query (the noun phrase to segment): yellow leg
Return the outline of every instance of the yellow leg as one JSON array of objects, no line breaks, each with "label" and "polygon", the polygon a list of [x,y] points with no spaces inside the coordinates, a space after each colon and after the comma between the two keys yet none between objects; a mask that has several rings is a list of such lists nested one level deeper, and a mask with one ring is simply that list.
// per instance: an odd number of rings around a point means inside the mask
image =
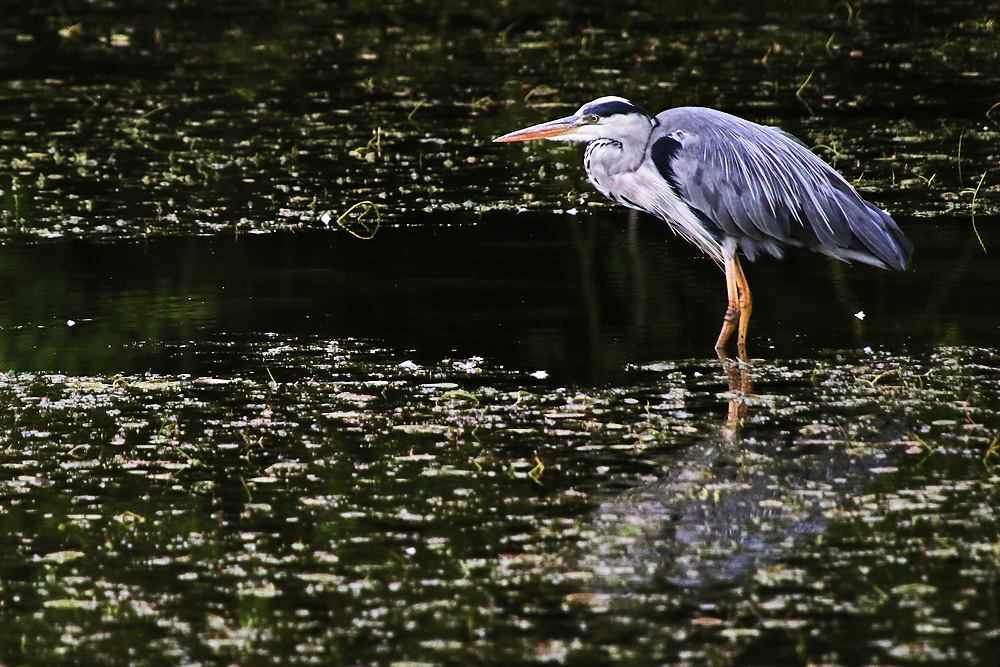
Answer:
[{"label": "yellow leg", "polygon": [[747,281],[734,248],[724,254],[724,268],[726,277],[728,301],[727,308],[722,327],[715,347],[720,357],[725,357],[724,349],[733,332],[738,329],[737,349],[740,360],[747,361],[746,341],[750,315],[752,310],[752,298]]},{"label": "yellow leg", "polygon": [[734,257],[733,260],[735,267],[737,287],[739,295],[739,318],[738,341],[738,352],[741,360],[746,361],[747,355],[746,350],[747,334],[752,307],[752,297],[749,286],[738,257]]},{"label": "yellow leg", "polygon": [[739,295],[736,276],[736,258],[727,253],[724,258],[724,268],[726,280],[728,300],[727,308],[720,333],[715,347],[717,351],[722,351],[737,326],[740,314]]}]

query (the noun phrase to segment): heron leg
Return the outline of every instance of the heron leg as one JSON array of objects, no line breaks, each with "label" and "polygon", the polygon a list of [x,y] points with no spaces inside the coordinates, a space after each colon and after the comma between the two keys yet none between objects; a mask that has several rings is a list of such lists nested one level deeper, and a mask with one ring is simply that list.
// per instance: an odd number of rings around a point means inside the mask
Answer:
[{"label": "heron leg", "polygon": [[739,309],[739,323],[737,344],[739,356],[741,360],[746,361],[746,346],[747,334],[752,307],[752,297],[749,286],[738,257],[734,257],[733,260],[735,267],[735,274],[737,285]]},{"label": "heron leg", "polygon": [[737,260],[733,252],[725,252],[723,264],[726,279],[728,302],[721,330],[715,346],[717,351],[722,351],[738,324],[740,317],[739,293],[736,275]]},{"label": "heron leg", "polygon": [[725,357],[724,349],[733,332],[738,330],[737,347],[739,359],[743,361],[747,361],[746,340],[749,320],[752,309],[752,299],[748,284],[739,260],[735,253],[735,245],[724,248],[724,267],[726,278],[728,303],[721,330],[715,347],[720,356]]}]

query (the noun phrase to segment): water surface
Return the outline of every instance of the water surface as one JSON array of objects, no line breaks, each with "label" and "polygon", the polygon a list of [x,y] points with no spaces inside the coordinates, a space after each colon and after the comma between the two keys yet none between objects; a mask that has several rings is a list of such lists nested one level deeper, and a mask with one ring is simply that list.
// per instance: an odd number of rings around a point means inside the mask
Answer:
[{"label": "water surface", "polygon": [[[997,600],[1000,373],[998,293],[997,12],[976,2],[764,3],[507,3],[477,6],[448,2],[149,3],[114,0],[10,7],[0,30],[0,416],[0,664],[360,664],[993,665],[1000,627]],[[604,203],[584,181],[580,147],[492,144],[498,134],[557,116],[605,93],[625,95],[652,110],[691,103],[719,108],[793,132],[896,218],[917,247],[911,271],[887,272],[796,252],[746,267],[755,297],[750,366],[720,362],[711,350],[724,308],[722,272],[659,223]]]}]

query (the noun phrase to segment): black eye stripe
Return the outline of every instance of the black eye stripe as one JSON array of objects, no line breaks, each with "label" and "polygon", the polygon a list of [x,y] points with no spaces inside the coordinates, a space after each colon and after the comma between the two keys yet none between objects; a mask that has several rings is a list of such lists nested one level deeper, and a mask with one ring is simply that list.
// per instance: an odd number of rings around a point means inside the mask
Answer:
[{"label": "black eye stripe", "polygon": [[648,113],[636,105],[620,101],[608,101],[585,108],[584,113],[605,117],[617,114],[640,113],[648,116]]}]

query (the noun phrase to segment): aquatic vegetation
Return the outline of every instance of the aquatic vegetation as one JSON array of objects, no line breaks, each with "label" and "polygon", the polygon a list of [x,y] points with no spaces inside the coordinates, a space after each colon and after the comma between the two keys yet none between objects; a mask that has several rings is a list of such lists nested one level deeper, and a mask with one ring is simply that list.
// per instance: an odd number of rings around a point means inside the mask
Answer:
[{"label": "aquatic vegetation", "polygon": [[[44,3],[8,3],[0,31],[0,289],[0,664],[674,664],[993,664],[997,629],[999,411],[997,318],[982,300],[996,289],[998,62],[995,18],[981,2],[786,3],[618,3],[318,2],[166,3],[64,0],[55,12]],[[726,368],[696,342],[722,311],[702,298],[718,269],[684,254],[654,221],[624,217],[587,192],[575,154],[529,148],[500,155],[491,138],[604,94],[623,94],[652,107],[708,105],[782,127],[803,139],[901,222],[918,243],[913,271],[892,277],[839,269],[790,253],[782,270],[763,262],[751,267],[763,302],[782,306],[754,314],[764,337],[749,368]]]},{"label": "aquatic vegetation", "polygon": [[[182,661],[205,655],[245,661],[271,655],[293,665],[337,647],[358,659],[480,660],[498,645],[514,661],[562,650],[582,661],[610,654],[640,658],[627,636],[644,637],[642,651],[690,665],[713,655],[751,654],[761,642],[784,647],[786,633],[805,633],[808,648],[841,659],[929,650],[976,661],[984,654],[949,630],[965,623],[990,628],[996,619],[975,599],[995,568],[995,472],[983,462],[1000,433],[997,358],[993,350],[940,349],[923,359],[887,355],[757,364],[747,417],[735,436],[725,430],[724,370],[700,361],[635,368],[630,381],[612,389],[565,389],[477,359],[443,359],[425,366],[361,342],[268,338],[241,344],[242,372],[229,376],[93,378],[23,372],[0,377],[3,467],[3,540],[14,547],[3,559],[3,584],[7,633],[0,646],[5,656],[59,655],[72,660],[98,658],[112,643],[140,651],[122,636],[152,635],[155,654]],[[562,646],[553,625],[585,621],[599,631]],[[867,646],[839,640],[865,618],[875,622]],[[88,640],[83,628],[109,627]],[[959,572],[940,568],[956,560],[965,564]]]}]

